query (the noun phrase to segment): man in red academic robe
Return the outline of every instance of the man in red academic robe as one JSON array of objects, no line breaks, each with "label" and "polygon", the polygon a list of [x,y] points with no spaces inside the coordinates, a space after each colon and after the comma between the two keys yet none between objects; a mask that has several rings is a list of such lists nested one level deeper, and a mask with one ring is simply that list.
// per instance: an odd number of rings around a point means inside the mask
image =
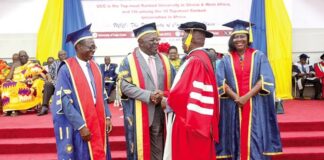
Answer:
[{"label": "man in red academic robe", "polygon": [[324,99],[324,87],[323,82],[324,84],[324,54],[322,54],[320,58],[321,58],[322,61],[315,64],[314,67],[316,77],[317,77],[321,80],[322,84],[322,94],[321,98]]},{"label": "man in red academic robe", "polygon": [[168,130],[164,159],[168,159],[179,160],[179,159],[194,160],[200,159],[205,160],[211,160],[216,159],[216,155],[213,142],[218,141],[218,103],[218,95],[216,83],[216,78],[214,74],[212,55],[208,53],[206,49],[202,48],[204,45],[205,38],[209,38],[213,36],[213,34],[207,31],[205,24],[197,22],[189,22],[180,25],[179,29],[184,30],[183,43],[183,48],[186,54],[187,52],[186,60],[180,68],[176,76],[167,101],[167,110],[170,109],[174,112],[174,116],[169,115],[168,124],[168,128],[173,120],[171,132]]}]

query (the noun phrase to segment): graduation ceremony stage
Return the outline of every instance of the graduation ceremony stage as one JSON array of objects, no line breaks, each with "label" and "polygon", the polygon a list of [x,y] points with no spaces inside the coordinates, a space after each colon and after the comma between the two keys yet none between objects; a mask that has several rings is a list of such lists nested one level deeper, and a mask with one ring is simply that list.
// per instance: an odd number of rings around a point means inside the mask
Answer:
[{"label": "graduation ceremony stage", "polygon": [[288,100],[283,102],[285,113],[278,115],[279,127],[282,141],[283,145],[283,154],[275,157],[274,156],[273,160],[324,160],[324,100]]},{"label": "graduation ceremony stage", "polygon": [[[55,160],[57,159],[53,125],[52,116],[53,115],[49,114],[44,116],[38,116],[34,113],[29,113],[15,117],[0,117],[0,160],[6,159],[7,160]],[[110,146],[112,157],[113,160],[126,160],[126,145],[125,141],[122,114],[124,113],[118,108],[110,105],[111,110],[113,118],[112,117],[113,128],[109,136]]]},{"label": "graduation ceremony stage", "polygon": [[[279,124],[283,146],[284,154],[274,157],[273,160],[324,160],[324,100],[288,100],[283,102],[285,114],[278,115]],[[52,116],[49,114],[45,116],[38,116],[34,113],[29,113],[24,115],[20,115],[16,117],[0,117],[0,159],[13,160],[53,160],[57,159],[55,142],[52,119]],[[113,160],[126,160],[126,147],[124,133],[122,114],[123,114],[121,109],[110,104],[112,115],[113,129],[109,137],[112,156]]]}]

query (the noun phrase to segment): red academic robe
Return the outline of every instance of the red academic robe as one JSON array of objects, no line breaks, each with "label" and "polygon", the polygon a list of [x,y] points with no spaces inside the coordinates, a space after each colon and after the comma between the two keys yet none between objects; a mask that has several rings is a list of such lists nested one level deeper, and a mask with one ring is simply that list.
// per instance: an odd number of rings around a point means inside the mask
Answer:
[{"label": "red academic robe", "polygon": [[314,68],[316,76],[317,77],[321,80],[322,84],[322,98],[324,98],[324,84],[323,86],[324,80],[324,61],[317,63],[314,65]]},{"label": "red academic robe", "polygon": [[176,115],[173,125],[172,132],[172,160],[178,160],[182,159],[191,160],[216,160],[216,155],[214,147],[214,141],[218,142],[218,116],[219,108],[218,95],[216,83],[216,78],[214,74],[212,64],[207,55],[203,50],[196,50],[189,54],[187,60],[188,62],[182,65],[186,65],[184,70],[181,75],[181,68],[177,76],[181,76],[178,82],[176,76],[174,83],[176,83],[171,90],[168,100],[168,103]]}]

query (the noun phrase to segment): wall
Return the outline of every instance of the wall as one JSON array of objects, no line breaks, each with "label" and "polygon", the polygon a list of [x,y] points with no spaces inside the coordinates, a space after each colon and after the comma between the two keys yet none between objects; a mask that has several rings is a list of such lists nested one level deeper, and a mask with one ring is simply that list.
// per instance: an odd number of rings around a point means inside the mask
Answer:
[{"label": "wall", "polygon": [[17,53],[20,50],[26,50],[30,57],[35,57],[36,43],[37,32],[44,12],[47,0],[1,0],[0,3],[0,58],[7,59],[11,57],[13,53]]},{"label": "wall", "polygon": [[[31,58],[35,57],[37,31],[40,25],[44,11],[46,6],[47,0],[0,0],[0,58],[10,60],[11,55],[16,52],[23,49],[27,51]],[[299,53],[307,53],[311,56],[310,61],[312,63],[318,61],[321,54],[324,53],[324,11],[321,6],[324,6],[324,1],[320,0],[284,0],[293,26],[293,61],[297,61]],[[227,47],[226,44],[228,37],[220,37],[222,38],[213,39],[213,43],[208,42],[207,47],[213,47],[220,51],[225,52]],[[98,50],[96,61],[101,63],[103,60],[103,56],[108,54],[111,55],[107,49],[103,50]],[[112,62],[118,62],[121,60],[120,53],[113,53],[117,56],[112,57]],[[105,44],[101,40],[95,40],[99,47]],[[125,45],[122,41],[116,44]],[[136,45],[135,41],[132,45]],[[208,44],[215,44],[212,46]],[[125,55],[127,53],[121,53]]]}]

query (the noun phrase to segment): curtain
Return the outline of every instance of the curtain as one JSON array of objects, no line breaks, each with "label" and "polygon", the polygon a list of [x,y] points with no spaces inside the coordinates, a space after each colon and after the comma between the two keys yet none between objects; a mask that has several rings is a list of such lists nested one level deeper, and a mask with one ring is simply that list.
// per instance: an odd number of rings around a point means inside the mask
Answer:
[{"label": "curtain", "polygon": [[47,60],[47,58],[51,56],[53,57],[57,57],[59,49],[60,51],[62,47],[63,17],[63,0],[48,0],[44,15],[38,32],[37,39],[36,58],[42,63]]},{"label": "curtain", "polygon": [[73,44],[69,42],[70,43],[65,43],[66,37],[69,33],[73,32],[82,28],[86,26],[86,24],[83,10],[81,0],[65,0],[64,3],[64,17],[63,34],[63,38],[62,45],[64,50],[67,51],[67,55],[68,57],[72,57],[76,55],[76,53]]},{"label": "curtain", "polygon": [[252,47],[261,51],[267,55],[267,49],[266,34],[265,15],[265,4],[264,0],[252,0],[252,3],[250,17],[250,22],[254,24],[254,26],[252,26],[253,36],[253,40]]},{"label": "curtain", "polygon": [[283,0],[265,0],[265,12],[266,30],[268,58],[272,67],[274,73],[276,85],[276,97],[283,99],[292,99],[292,28],[288,13],[287,12]]},{"label": "curtain", "polygon": [[76,55],[73,44],[69,43],[65,43],[66,38],[67,34],[73,32],[86,26],[81,0],[48,0],[46,8],[41,24],[40,28],[38,32],[37,46],[37,50],[36,57],[41,63],[47,60],[47,58],[51,56],[57,58],[58,52],[63,48],[67,53],[67,57],[72,57]]}]

